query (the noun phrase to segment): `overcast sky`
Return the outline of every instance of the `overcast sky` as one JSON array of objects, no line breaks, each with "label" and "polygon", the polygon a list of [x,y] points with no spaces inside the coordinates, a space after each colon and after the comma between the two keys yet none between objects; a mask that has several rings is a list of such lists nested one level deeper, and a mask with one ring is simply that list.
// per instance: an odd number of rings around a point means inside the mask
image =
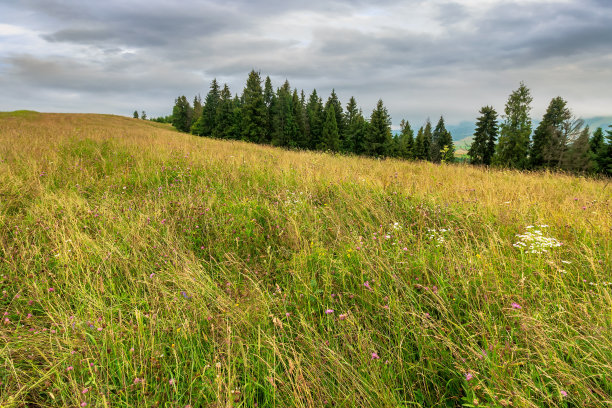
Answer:
[{"label": "overcast sky", "polygon": [[191,100],[198,92],[204,97],[213,78],[228,83],[233,93],[242,93],[248,72],[253,68],[271,77],[276,88],[287,78],[293,87],[310,92],[314,87],[325,100],[334,87],[344,106],[352,94],[368,117],[378,98],[382,98],[396,125],[405,117],[418,127],[428,116],[434,120],[443,114],[449,123],[475,119],[482,105],[493,105],[501,114],[508,95],[524,80],[534,96],[533,117],[539,119],[552,97],[563,96],[577,116],[612,115],[612,0],[430,0],[384,1],[348,0],[273,1],[241,0],[235,1],[157,0],[0,0],[0,111],[30,109],[48,112],[91,112],[130,115],[134,109],[146,110],[150,117],[169,114],[177,96],[184,94]]}]

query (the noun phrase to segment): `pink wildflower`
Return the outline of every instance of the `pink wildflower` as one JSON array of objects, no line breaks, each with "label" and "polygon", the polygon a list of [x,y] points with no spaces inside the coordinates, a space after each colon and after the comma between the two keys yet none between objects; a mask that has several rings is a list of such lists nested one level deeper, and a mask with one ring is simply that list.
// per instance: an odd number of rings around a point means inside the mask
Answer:
[{"label": "pink wildflower", "polygon": [[176,380],[172,378],[172,379],[169,380],[169,384],[172,385],[174,385],[176,382]]},{"label": "pink wildflower", "polygon": [[340,314],[339,317],[340,320],[345,320],[347,318],[347,314]]},{"label": "pink wildflower", "polygon": [[564,397],[567,397],[568,393],[566,391],[562,390],[560,390],[560,394]]},{"label": "pink wildflower", "polygon": [[371,290],[371,288],[369,282],[370,281],[366,281],[365,283],[364,281],[364,285],[363,283],[364,287],[365,287],[369,290]]},{"label": "pink wildflower", "polygon": [[522,309],[522,308],[518,303],[514,302],[511,305],[513,309]]},{"label": "pink wildflower", "polygon": [[86,407],[87,406],[87,402],[81,402],[80,406],[82,407]]},{"label": "pink wildflower", "polygon": [[374,361],[376,359],[380,359],[379,355],[375,352],[373,352],[371,353],[371,357]]},{"label": "pink wildflower", "polygon": [[465,376],[466,381],[470,381],[473,377],[473,375],[472,374],[468,372]]},{"label": "pink wildflower", "polygon": [[55,288],[51,287],[48,289],[48,292],[54,292],[55,290]]},{"label": "pink wildflower", "polygon": [[68,371],[72,371],[74,369],[73,366],[68,366],[66,370]]},{"label": "pink wildflower", "polygon": [[332,309],[328,309],[324,312],[329,315],[329,314],[333,314],[334,312],[334,310]]}]

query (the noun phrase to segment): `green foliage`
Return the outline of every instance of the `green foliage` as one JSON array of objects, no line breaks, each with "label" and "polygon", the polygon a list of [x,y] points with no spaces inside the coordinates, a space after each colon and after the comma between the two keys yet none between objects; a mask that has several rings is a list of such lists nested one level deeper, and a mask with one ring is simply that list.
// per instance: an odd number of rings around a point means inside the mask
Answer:
[{"label": "green foliage", "polygon": [[504,121],[501,125],[501,130],[495,158],[496,163],[502,166],[520,169],[526,168],[528,164],[528,156],[530,137],[532,128],[530,116],[532,97],[528,88],[521,82],[519,88],[510,95],[505,106],[505,111]]},{"label": "green foliage", "polygon": [[190,130],[193,118],[193,110],[186,97],[184,95],[179,97],[175,100],[175,104],[173,109],[172,118],[172,125],[178,130],[184,132],[189,132]]},{"label": "green foliage", "polygon": [[342,105],[337,96],[334,89],[333,89],[325,105],[324,109],[323,118],[325,122],[330,106],[333,106],[335,114],[335,118],[338,130],[340,141],[340,147],[344,146],[347,143],[344,139],[345,135],[345,120]]},{"label": "green foliage", "polygon": [[216,108],[215,119],[214,118],[215,128],[213,129],[212,136],[214,137],[227,139],[232,138],[232,128],[233,122],[234,102],[229,88],[226,83],[220,93],[220,98]]},{"label": "green foliage", "polygon": [[556,97],[552,99],[542,120],[534,132],[533,139],[529,155],[530,163],[532,167],[537,168],[545,166],[548,167],[555,167],[558,163],[559,157],[555,153],[561,150],[562,137],[561,136],[565,122],[571,119],[571,113],[567,106],[567,102],[560,97]]},{"label": "green foliage", "polygon": [[486,106],[480,109],[481,116],[478,118],[474,135],[474,139],[467,154],[469,155],[471,164],[477,164],[490,165],[495,151],[495,144],[498,135],[497,112],[490,106]]},{"label": "green foliage", "polygon": [[197,119],[191,129],[192,134],[203,136],[212,136],[214,131],[217,126],[216,120],[217,118],[217,108],[221,99],[218,82],[215,77],[211,83],[209,91],[205,99],[204,105],[197,109],[201,111],[201,115]]},{"label": "green foliage", "polygon": [[243,102],[241,110],[242,116],[242,133],[243,139],[251,142],[260,143],[266,140],[268,114],[261,85],[261,81],[260,74],[253,69],[249,75],[243,93],[242,98]]},{"label": "green foliage", "polygon": [[384,106],[383,101],[379,99],[376,107],[373,111],[370,120],[366,137],[366,155],[382,157],[387,156],[391,153],[392,145],[391,120],[387,110]]},{"label": "green foliage", "polygon": [[330,150],[328,151],[336,152],[340,150],[340,141],[338,127],[336,121],[336,116],[335,109],[333,104],[329,104],[325,109],[326,113],[326,119],[323,126],[322,139],[322,143],[320,147],[319,145],[319,150]]},{"label": "green foliage", "polygon": [[137,110],[136,109],[133,113],[133,118],[138,119],[139,119],[139,114]]},{"label": "green foliage", "polygon": [[432,134],[432,141],[430,149],[430,159],[434,162],[439,162],[443,160],[446,162],[450,162],[454,161],[454,146],[450,132],[446,130],[443,117],[441,116]]},{"label": "green foliage", "polygon": [[316,89],[314,89],[309,97],[308,103],[306,109],[309,133],[307,138],[309,141],[309,149],[316,149],[322,142],[322,135],[324,118],[323,107],[321,98],[317,94]]},{"label": "green foliage", "polygon": [[398,140],[398,149],[397,156],[401,158],[408,159],[412,159],[414,156],[414,133],[411,127],[409,122],[403,119],[400,123],[400,134]]}]

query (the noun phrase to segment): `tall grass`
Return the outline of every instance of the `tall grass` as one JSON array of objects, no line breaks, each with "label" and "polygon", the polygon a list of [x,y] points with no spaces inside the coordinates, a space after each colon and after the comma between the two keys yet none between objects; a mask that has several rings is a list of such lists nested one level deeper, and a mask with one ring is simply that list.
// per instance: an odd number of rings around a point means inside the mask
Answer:
[{"label": "tall grass", "polygon": [[[598,407],[612,404],[612,283],[610,189],[606,181],[549,173],[523,173],[462,166],[344,157],[311,152],[292,152],[238,142],[212,140],[178,133],[163,125],[115,116],[21,113],[0,115],[0,397],[0,406],[181,407],[313,407],[518,406]],[[538,254],[512,245],[536,229],[563,244]]]}]

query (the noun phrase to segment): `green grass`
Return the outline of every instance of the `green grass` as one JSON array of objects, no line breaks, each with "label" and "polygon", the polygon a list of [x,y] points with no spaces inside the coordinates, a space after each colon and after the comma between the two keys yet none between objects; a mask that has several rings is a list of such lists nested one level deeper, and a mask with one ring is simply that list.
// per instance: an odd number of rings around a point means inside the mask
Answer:
[{"label": "green grass", "polygon": [[[558,174],[484,170],[466,166],[448,166],[292,152],[238,142],[219,141],[177,133],[160,124],[106,115],[4,114],[0,116],[0,367],[0,406],[176,407],[260,407],[275,406],[396,407],[515,406],[603,407],[612,404],[612,286],[610,189],[607,182]],[[527,253],[513,246],[530,225],[545,224],[542,233],[563,243],[541,254]]]}]

